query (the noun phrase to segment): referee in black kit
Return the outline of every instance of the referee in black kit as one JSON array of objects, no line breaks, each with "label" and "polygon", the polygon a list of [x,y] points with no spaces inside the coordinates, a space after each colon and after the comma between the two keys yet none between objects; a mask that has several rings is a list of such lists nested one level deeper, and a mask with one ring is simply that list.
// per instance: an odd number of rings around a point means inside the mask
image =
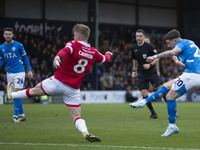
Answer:
[{"label": "referee in black kit", "polygon": [[[140,29],[136,31],[136,38],[137,44],[134,45],[132,49],[133,68],[132,73],[132,77],[136,78],[137,76],[138,78],[138,86],[140,91],[143,98],[144,99],[149,96],[148,95],[149,83],[150,82],[156,89],[157,90],[162,86],[160,77],[158,76],[155,65],[159,60],[160,59],[155,59],[153,62],[149,63],[146,62],[146,58],[149,56],[153,56],[153,55],[157,54],[157,52],[155,48],[150,44],[145,42],[145,34],[144,30]],[[158,118],[158,117],[151,103],[147,103],[147,105],[149,109],[151,112],[149,119],[154,119]]]}]

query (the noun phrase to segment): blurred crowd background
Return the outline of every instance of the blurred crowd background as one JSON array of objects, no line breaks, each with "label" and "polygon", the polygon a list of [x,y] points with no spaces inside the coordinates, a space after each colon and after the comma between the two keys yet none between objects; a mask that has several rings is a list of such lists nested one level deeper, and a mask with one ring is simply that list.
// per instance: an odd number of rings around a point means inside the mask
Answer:
[{"label": "blurred crowd background", "polygon": [[[132,68],[131,47],[136,43],[135,38],[135,32],[130,29],[123,29],[123,25],[119,30],[111,31],[106,29],[99,31],[99,51],[103,54],[107,51],[114,52],[110,63],[106,64],[98,64],[97,70],[99,90],[126,90],[128,86],[132,90],[138,90],[137,79],[131,78]],[[47,78],[53,75],[55,71],[52,64],[54,57],[60,49],[62,49],[68,41],[73,40],[72,32],[62,32],[56,29],[51,31],[47,32],[43,36],[39,34],[32,34],[27,32],[23,32],[15,31],[14,40],[18,41],[22,43],[26,51],[31,65],[32,71],[34,75],[33,79],[26,78],[25,88],[29,88],[33,87],[38,83]],[[183,72],[184,68],[174,63],[172,59],[168,58],[169,59],[161,59],[159,63],[160,69],[160,74],[163,83],[177,77],[179,75]],[[150,34],[146,34],[150,39],[152,44],[156,49],[159,53],[163,51],[167,50],[166,44],[164,38],[162,34]],[[81,90],[95,90],[93,70],[91,70],[85,77],[82,83]],[[7,82],[5,65],[3,65],[0,72],[0,90],[6,90],[6,86]]]},{"label": "blurred crowd background", "polygon": [[[136,43],[135,38],[135,31],[140,28],[145,30],[152,43],[159,53],[167,49],[163,34],[174,28],[179,30],[183,38],[187,38],[193,40],[199,47],[200,43],[200,20],[196,17],[200,12],[200,1],[192,0],[193,1],[183,0],[96,0],[28,0],[0,0],[0,45],[4,42],[2,30],[5,27],[11,27],[15,29],[15,35],[14,40],[21,42],[24,46],[30,62],[34,76],[34,78],[30,80],[26,78],[25,88],[31,88],[44,79],[53,75],[55,71],[52,65],[52,61],[59,50],[65,46],[66,42],[73,40],[71,29],[74,24],[79,23],[83,23],[89,25],[91,31],[91,38],[89,42],[93,46],[98,36],[98,50],[103,54],[108,50],[114,53],[111,59],[111,62],[107,64],[95,64],[89,73],[84,78],[81,86],[81,90],[126,90],[128,88],[132,90],[138,90],[137,80],[131,77],[132,66],[131,51],[132,45]],[[160,69],[160,75],[163,82],[173,79],[183,72],[184,68],[177,65],[169,58],[167,59],[161,59],[159,63]],[[6,71],[4,65],[0,70],[0,90],[6,90]]]}]

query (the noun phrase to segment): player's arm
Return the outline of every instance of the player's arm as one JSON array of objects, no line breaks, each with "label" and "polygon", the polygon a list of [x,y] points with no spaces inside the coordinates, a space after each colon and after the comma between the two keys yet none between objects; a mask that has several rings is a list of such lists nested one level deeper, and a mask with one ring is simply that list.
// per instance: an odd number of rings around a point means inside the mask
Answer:
[{"label": "player's arm", "polygon": [[160,77],[160,72],[159,61],[155,64],[157,73]]},{"label": "player's arm", "polygon": [[74,49],[70,46],[66,46],[66,47],[60,50],[55,57],[53,61],[53,65],[56,69],[57,68],[60,66],[61,60],[62,59],[68,54],[72,54],[73,50]]},{"label": "player's arm", "polygon": [[31,71],[30,63],[28,59],[27,55],[23,55],[22,57],[24,62],[26,66],[28,71]]},{"label": "player's arm", "polygon": [[151,63],[147,64],[149,63],[143,65],[144,69],[148,69],[153,66],[160,61],[158,60],[160,59],[154,59]]},{"label": "player's arm", "polygon": [[28,78],[32,78],[33,76],[31,69],[29,60],[28,59],[27,55],[23,55],[22,57],[25,64],[27,68],[28,72]]},{"label": "player's arm", "polygon": [[156,64],[158,61],[159,63],[159,58],[155,59],[150,63],[150,66],[152,66]]},{"label": "player's arm", "polygon": [[0,57],[0,69],[4,63],[4,59],[1,59]]},{"label": "player's arm", "polygon": [[[145,64],[143,65],[144,69],[149,69],[160,61],[159,60],[158,58],[156,59],[155,59],[151,62],[147,64]],[[157,51],[150,43],[149,47],[151,47],[148,49],[152,50],[149,52],[151,52],[151,56],[154,55],[158,54],[157,53]]]},{"label": "player's arm", "polygon": [[33,76],[30,65],[30,63],[27,56],[24,48],[22,44],[20,42],[18,45],[19,49],[19,53],[20,53],[27,68],[28,72],[28,78],[32,78]]},{"label": "player's arm", "polygon": [[185,64],[182,63],[177,57],[178,56],[173,55],[175,56],[172,56],[173,61],[177,64],[181,66],[185,67]]},{"label": "player's arm", "polygon": [[155,55],[148,57],[147,58],[147,62],[151,62],[155,59],[157,58],[172,57],[173,55],[177,55],[180,51],[181,50],[177,47],[174,48],[174,49],[163,52],[156,55]]},{"label": "player's arm", "polygon": [[109,51],[106,52],[105,55],[101,54],[97,49],[96,52],[95,62],[101,63],[105,63],[110,62],[110,58],[112,54],[113,56],[113,53]]},{"label": "player's arm", "polygon": [[133,78],[137,77],[137,67],[136,66],[138,65],[136,60],[134,58],[133,60],[133,64],[132,73],[132,77],[135,77]]},{"label": "player's arm", "polygon": [[137,70],[137,66],[136,68],[137,64],[137,62],[134,58],[133,60],[133,66],[132,71],[136,71]]},{"label": "player's arm", "polygon": [[110,58],[113,54],[113,53],[109,51],[107,52],[106,52],[104,56],[105,56],[105,62],[110,62]]},{"label": "player's arm", "polygon": [[0,69],[4,63],[4,59],[2,53],[0,51]]}]

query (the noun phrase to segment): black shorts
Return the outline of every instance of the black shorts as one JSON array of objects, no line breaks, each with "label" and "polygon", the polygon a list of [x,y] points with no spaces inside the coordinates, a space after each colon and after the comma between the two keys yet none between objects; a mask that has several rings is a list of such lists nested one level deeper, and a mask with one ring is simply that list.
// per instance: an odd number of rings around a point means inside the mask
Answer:
[{"label": "black shorts", "polygon": [[144,77],[139,77],[138,80],[138,84],[139,90],[147,89],[148,91],[149,87],[149,82],[154,86],[152,87],[156,87],[155,88],[161,85],[162,84],[160,76],[157,75],[157,72],[156,74],[152,74],[148,76]]}]

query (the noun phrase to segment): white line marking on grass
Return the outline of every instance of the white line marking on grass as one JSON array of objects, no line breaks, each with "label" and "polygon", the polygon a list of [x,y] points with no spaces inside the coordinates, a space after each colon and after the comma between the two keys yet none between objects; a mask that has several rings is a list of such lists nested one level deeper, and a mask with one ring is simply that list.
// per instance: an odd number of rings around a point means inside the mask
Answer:
[{"label": "white line marking on grass", "polygon": [[113,148],[130,149],[150,149],[157,150],[155,149],[162,150],[200,150],[200,149],[184,148],[175,148],[159,147],[153,147],[137,146],[122,146],[106,145],[93,145],[77,144],[68,144],[52,143],[29,143],[13,142],[0,142],[0,145],[23,145],[40,146],[62,146],[79,147],[92,147],[109,148]]}]

